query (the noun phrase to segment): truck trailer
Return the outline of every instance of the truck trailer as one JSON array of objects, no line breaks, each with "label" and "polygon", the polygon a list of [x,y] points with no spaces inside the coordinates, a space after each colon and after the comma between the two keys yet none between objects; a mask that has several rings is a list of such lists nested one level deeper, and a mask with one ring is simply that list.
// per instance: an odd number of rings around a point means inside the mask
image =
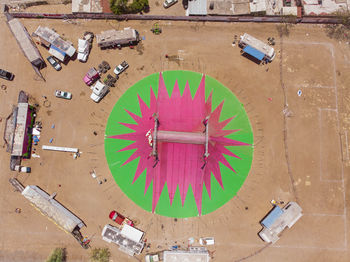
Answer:
[{"label": "truck trailer", "polygon": [[131,46],[135,45],[140,41],[139,34],[136,30],[129,27],[119,31],[113,29],[105,31],[102,31],[101,34],[97,34],[96,37],[98,46],[102,48],[102,49],[106,48],[115,47],[121,48],[123,46]]}]

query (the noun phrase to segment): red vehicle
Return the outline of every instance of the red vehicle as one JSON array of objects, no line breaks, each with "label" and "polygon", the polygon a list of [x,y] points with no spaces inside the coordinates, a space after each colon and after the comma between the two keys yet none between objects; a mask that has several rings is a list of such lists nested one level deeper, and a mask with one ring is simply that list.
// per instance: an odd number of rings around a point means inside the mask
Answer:
[{"label": "red vehicle", "polygon": [[115,212],[114,210],[110,212],[109,217],[111,219],[121,226],[125,224],[127,224],[131,226],[134,226],[133,222],[129,219],[120,214],[116,211]]}]

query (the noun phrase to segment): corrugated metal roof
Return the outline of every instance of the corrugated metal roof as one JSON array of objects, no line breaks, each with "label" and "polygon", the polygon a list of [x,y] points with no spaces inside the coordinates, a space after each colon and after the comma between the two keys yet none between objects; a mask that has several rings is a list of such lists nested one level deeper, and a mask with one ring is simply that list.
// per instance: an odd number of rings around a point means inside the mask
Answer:
[{"label": "corrugated metal roof", "polygon": [[280,207],[276,206],[271,210],[271,211],[261,222],[261,224],[267,228],[269,228],[276,220],[277,219],[283,214],[283,210]]},{"label": "corrugated metal roof", "polygon": [[249,54],[250,55],[254,57],[260,61],[265,57],[265,53],[264,55],[263,53],[248,45],[249,46],[246,46],[243,50],[244,52]]},{"label": "corrugated metal roof", "polygon": [[8,23],[8,24],[20,47],[25,55],[31,63],[32,63],[39,59],[43,61],[43,60],[39,51],[34,43],[33,43],[31,38],[25,27],[22,25],[18,19],[11,19]]},{"label": "corrugated metal roof", "polygon": [[64,230],[71,233],[76,227],[80,228],[84,226],[83,222],[77,217],[67,209],[54,199],[49,196],[46,192],[34,185],[29,185],[23,190],[22,195],[26,198],[45,215],[59,225]]}]

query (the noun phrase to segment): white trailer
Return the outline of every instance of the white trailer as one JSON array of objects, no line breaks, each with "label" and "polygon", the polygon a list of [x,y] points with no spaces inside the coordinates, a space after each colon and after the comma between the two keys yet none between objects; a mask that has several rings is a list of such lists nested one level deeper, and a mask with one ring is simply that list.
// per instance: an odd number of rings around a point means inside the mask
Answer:
[{"label": "white trailer", "polygon": [[244,49],[244,48],[249,47],[254,49],[261,53],[265,56],[264,59],[270,61],[272,61],[275,57],[275,52],[274,48],[267,44],[246,33],[245,32],[243,36],[240,36],[240,40],[239,43],[240,47]]},{"label": "white trailer", "polygon": [[139,34],[136,30],[129,27],[128,28],[124,28],[124,30],[116,31],[118,30],[113,29],[106,31],[102,31],[101,34],[97,34],[96,37],[97,42],[98,46],[102,48],[113,47],[120,47],[124,45],[134,45],[138,43],[140,39],[139,38]]},{"label": "white trailer", "polygon": [[79,151],[79,149],[77,148],[73,148],[63,147],[53,146],[43,145],[42,148],[43,150],[47,150],[58,151],[67,152],[78,153]]}]

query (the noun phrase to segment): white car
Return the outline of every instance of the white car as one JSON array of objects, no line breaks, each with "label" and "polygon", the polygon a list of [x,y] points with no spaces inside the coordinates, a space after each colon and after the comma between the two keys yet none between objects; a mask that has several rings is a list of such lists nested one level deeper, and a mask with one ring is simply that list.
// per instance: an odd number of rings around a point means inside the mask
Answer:
[{"label": "white car", "polygon": [[90,46],[88,40],[78,39],[78,60],[82,62],[86,62],[89,54],[89,48]]},{"label": "white car", "polygon": [[70,100],[72,98],[72,94],[69,92],[62,91],[58,90],[57,91],[56,89],[55,94],[56,97]]},{"label": "white car", "polygon": [[125,61],[124,61],[114,69],[114,73],[117,75],[118,75],[124,71],[129,67],[128,63]]},{"label": "white car", "polygon": [[165,0],[165,2],[163,4],[164,8],[167,8],[173,5],[179,1],[177,0]]},{"label": "white car", "polygon": [[92,91],[92,93],[90,97],[94,102],[98,103],[109,91],[109,87],[103,84],[102,82],[98,81],[97,81],[94,86],[91,87]]}]

